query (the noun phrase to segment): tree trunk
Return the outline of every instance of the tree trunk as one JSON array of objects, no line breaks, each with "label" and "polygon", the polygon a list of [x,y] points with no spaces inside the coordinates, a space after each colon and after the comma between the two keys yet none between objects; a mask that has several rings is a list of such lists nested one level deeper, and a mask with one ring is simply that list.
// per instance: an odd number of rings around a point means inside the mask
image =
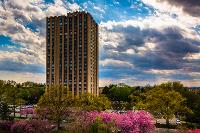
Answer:
[{"label": "tree trunk", "polygon": [[20,114],[20,119],[21,117],[21,103],[20,106],[20,112],[19,110]]},{"label": "tree trunk", "polygon": [[15,114],[16,102],[16,97],[14,95],[14,105],[13,103],[14,109],[14,117],[15,119]]},{"label": "tree trunk", "polygon": [[16,108],[14,104],[14,119],[15,117],[15,108]]},{"label": "tree trunk", "polygon": [[57,130],[60,130],[61,129],[60,122],[59,120],[57,123]]},{"label": "tree trunk", "polygon": [[168,117],[166,120],[166,124],[168,128],[170,124],[169,119]]}]

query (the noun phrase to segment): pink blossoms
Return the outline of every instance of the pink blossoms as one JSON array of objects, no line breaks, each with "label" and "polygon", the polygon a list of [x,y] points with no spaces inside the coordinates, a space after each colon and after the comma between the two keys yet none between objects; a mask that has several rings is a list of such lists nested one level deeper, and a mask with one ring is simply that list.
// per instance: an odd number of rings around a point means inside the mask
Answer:
[{"label": "pink blossoms", "polygon": [[152,131],[154,129],[153,118],[148,112],[142,111],[135,111],[137,112],[130,111],[125,113],[119,114],[121,113],[113,113],[103,112],[99,112],[93,111],[95,112],[86,112],[82,117],[82,123],[87,127],[91,126],[95,123],[97,119],[101,119],[101,121],[99,121],[103,124],[107,124],[108,125],[112,123],[118,130],[124,133],[146,133],[144,132],[148,133]]}]

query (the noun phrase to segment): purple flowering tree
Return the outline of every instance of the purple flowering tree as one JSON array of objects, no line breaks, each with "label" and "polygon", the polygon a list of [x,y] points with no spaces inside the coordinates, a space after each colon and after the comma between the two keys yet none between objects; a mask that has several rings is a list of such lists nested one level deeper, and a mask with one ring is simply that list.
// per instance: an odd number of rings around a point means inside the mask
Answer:
[{"label": "purple flowering tree", "polygon": [[70,107],[74,104],[74,100],[71,94],[70,93],[66,94],[63,91],[67,89],[61,86],[50,86],[52,87],[47,89],[47,90],[44,94],[40,99],[37,105],[39,105],[38,106],[36,110],[37,113],[39,118],[44,119],[46,119],[56,124],[58,129],[62,128],[61,126],[64,120],[68,120],[67,119],[70,113],[71,112],[69,107]]},{"label": "purple flowering tree", "polygon": [[[83,127],[84,126],[88,128],[92,127],[95,123],[95,127],[97,121],[101,124],[107,125],[106,128],[110,128],[110,131],[115,132],[119,132],[119,131],[123,133],[148,133],[152,131],[154,129],[153,118],[151,114],[145,111],[134,111],[136,112],[131,111],[121,114],[117,113],[99,112],[94,111],[92,112],[88,112],[84,113],[81,117],[81,123],[83,123]],[[112,130],[111,127],[113,128],[114,125],[115,127],[115,131]]]},{"label": "purple flowering tree", "polygon": [[49,122],[45,120],[20,120],[18,121],[17,121],[12,125],[10,130],[11,130],[12,133],[48,133],[46,132],[51,133],[55,127],[53,127]]},{"label": "purple flowering tree", "polygon": [[21,117],[22,116],[28,117],[26,116],[31,115],[32,118],[36,117],[36,113],[34,109],[35,108],[23,108],[25,109],[21,109],[19,113],[20,113]]}]

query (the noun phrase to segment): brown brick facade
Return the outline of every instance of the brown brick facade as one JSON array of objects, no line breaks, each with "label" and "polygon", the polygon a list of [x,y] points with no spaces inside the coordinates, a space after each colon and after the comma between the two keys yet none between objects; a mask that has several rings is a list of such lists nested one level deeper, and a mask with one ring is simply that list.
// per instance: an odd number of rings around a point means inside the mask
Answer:
[{"label": "brown brick facade", "polygon": [[46,28],[46,70],[46,82],[48,86],[55,85],[61,85],[65,86],[71,91],[73,95],[77,95],[85,93],[91,93],[95,95],[99,95],[98,84],[98,44],[99,46],[98,39],[98,26],[90,14],[85,12],[76,12],[72,13],[68,13],[67,16],[62,16],[48,17],[46,20],[47,25]]}]

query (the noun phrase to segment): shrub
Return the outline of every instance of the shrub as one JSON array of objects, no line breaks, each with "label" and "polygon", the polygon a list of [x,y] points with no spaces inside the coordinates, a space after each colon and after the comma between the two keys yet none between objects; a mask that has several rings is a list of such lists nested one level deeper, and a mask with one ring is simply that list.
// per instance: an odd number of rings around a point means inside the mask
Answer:
[{"label": "shrub", "polygon": [[193,123],[187,122],[187,126],[188,128],[197,129],[195,128],[199,129],[200,127],[200,125],[197,123]]},{"label": "shrub", "polygon": [[29,115],[33,116],[31,117],[36,117],[36,114],[34,108],[23,108],[25,109],[21,109],[20,114],[21,115],[25,116],[26,117]]},{"label": "shrub", "polygon": [[24,121],[18,121],[14,123],[11,127],[11,132],[12,132],[15,133],[13,132],[17,133],[24,132],[25,131],[25,127],[27,123]]},{"label": "shrub", "polygon": [[11,127],[11,132],[14,133],[44,133],[48,132],[49,133],[53,131],[51,130],[55,127],[51,126],[51,124],[46,121],[42,120],[28,120],[24,121],[20,120],[21,121],[16,121]]},{"label": "shrub", "polygon": [[13,121],[5,120],[1,121],[0,122],[0,129],[5,130],[10,130],[11,127],[13,123]]},{"label": "shrub", "polygon": [[189,130],[189,132],[187,133],[200,133],[200,129],[192,129],[194,130]]},{"label": "shrub", "polygon": [[135,112],[131,111],[121,114],[117,113],[99,112],[94,111],[92,112],[87,112],[82,115],[80,119],[81,119],[81,123],[83,123],[83,126],[87,128],[93,128],[95,125],[97,129],[103,126],[105,129],[109,129],[111,133],[112,132],[116,132],[120,131],[124,133],[130,133],[135,132],[133,133],[138,133],[142,132],[143,133],[152,131],[154,127],[153,122],[153,117],[148,112],[142,111],[137,111]]}]

